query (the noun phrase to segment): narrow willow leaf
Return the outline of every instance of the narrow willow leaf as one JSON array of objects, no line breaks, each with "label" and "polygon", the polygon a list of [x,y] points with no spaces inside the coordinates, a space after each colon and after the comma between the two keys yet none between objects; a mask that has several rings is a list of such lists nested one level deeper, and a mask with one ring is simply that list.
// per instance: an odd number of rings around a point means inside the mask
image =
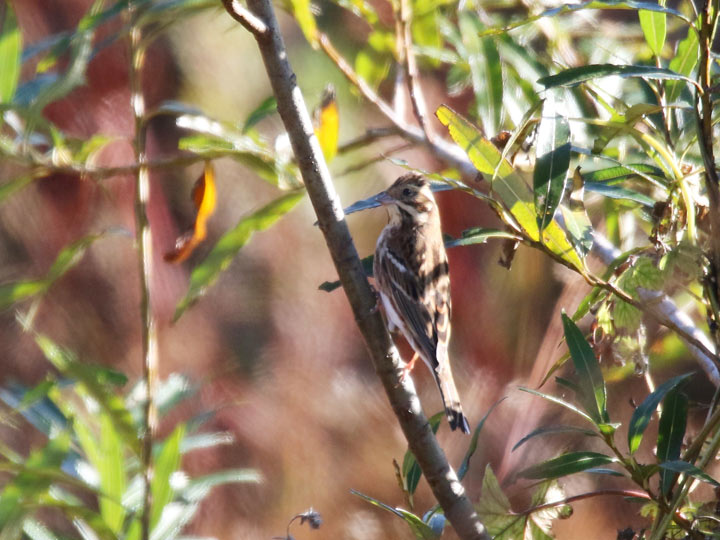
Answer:
[{"label": "narrow willow leaf", "polygon": [[[408,449],[405,454],[401,471],[405,486],[404,486],[409,495],[413,495],[422,476],[422,472],[413,453]],[[429,423],[433,432],[436,433],[444,417],[444,412],[440,412],[429,418]]]},{"label": "narrow willow leaf", "polygon": [[[690,76],[699,60],[700,52],[698,38],[696,31],[692,28],[688,28],[688,35],[678,45],[677,51],[675,56],[669,63],[669,69],[682,75]],[[683,82],[671,80],[667,82],[667,103],[672,104],[679,98],[685,85]]]},{"label": "narrow willow leaf", "polygon": [[596,437],[599,435],[594,431],[570,425],[553,425],[549,426],[539,427],[528,434],[514,445],[511,451],[514,451],[528,441],[535,437],[562,433],[560,434],[577,433],[587,436]]},{"label": "narrow willow leaf", "polygon": [[245,246],[255,232],[267,229],[288,212],[304,197],[305,192],[303,190],[289,193],[280,197],[254,213],[242,219],[234,228],[223,235],[206,258],[192,271],[188,293],[179,303],[174,314],[173,321],[177,321],[186,309],[201,297],[227,267],[240,249]]},{"label": "narrow willow leaf", "polygon": [[596,422],[586,413],[572,404],[554,396],[540,392],[536,390],[524,387],[517,388],[521,391],[527,392],[536,395],[554,403],[558,404],[564,407],[577,414],[591,423],[596,424]]},{"label": "narrow willow leaf", "polygon": [[594,452],[581,451],[568,453],[527,468],[518,473],[521,477],[532,479],[553,479],[584,471],[588,469],[616,462],[617,458]]},{"label": "narrow willow leaf", "polygon": [[486,243],[488,240],[493,238],[511,240],[518,240],[517,235],[501,230],[477,227],[462,231],[462,236],[459,238],[446,240],[445,247],[448,248]]},{"label": "narrow willow leaf", "polygon": [[557,74],[539,79],[538,83],[544,85],[546,89],[558,87],[573,87],[587,81],[609,76],[619,76],[625,78],[639,77],[666,80],[684,81],[691,84],[696,84],[692,79],[668,69],[649,66],[602,64],[593,64],[567,69]]},{"label": "narrow willow leaf", "polygon": [[486,31],[481,35],[489,35],[502,34],[519,27],[526,25],[545,17],[555,17],[559,15],[571,13],[583,10],[630,10],[634,11],[643,10],[653,11],[667,14],[678,18],[692,25],[692,21],[679,11],[662,6],[652,2],[648,2],[617,0],[594,0],[592,1],[576,4],[564,4],[558,7],[547,10],[537,15],[522,20],[501,28],[494,28]]},{"label": "narrow willow leaf", "polygon": [[[657,458],[659,462],[675,461],[679,459],[687,422],[688,404],[688,397],[676,388],[668,392],[664,400],[662,412],[659,422],[657,446]],[[660,471],[662,493],[667,496],[670,492],[676,475],[664,469]]]},{"label": "narrow willow leaf", "polygon": [[577,326],[564,312],[562,318],[565,337],[578,378],[578,384],[581,391],[579,398],[588,413],[596,423],[608,422],[606,385],[598,361],[592,349]]},{"label": "narrow willow leaf", "polygon": [[155,528],[166,505],[172,501],[174,492],[170,484],[170,476],[178,469],[180,462],[180,445],[185,433],[185,424],[180,424],[175,429],[171,435],[164,442],[162,448],[153,465],[153,476],[151,486],[152,497],[153,503],[151,512],[150,523],[151,528]]},{"label": "narrow willow leaf", "polygon": [[44,278],[37,280],[29,280],[0,285],[0,310],[4,309],[15,303],[46,292],[55,282],[78,263],[89,246],[103,235],[89,235],[63,248],[60,252]]},{"label": "narrow willow leaf", "polygon": [[612,181],[620,181],[636,175],[639,173],[656,176],[660,178],[664,178],[664,172],[659,168],[651,165],[641,164],[633,164],[625,166],[616,166],[589,172],[582,172],[586,182],[605,183]]},{"label": "narrow willow leaf", "polygon": [[556,210],[562,198],[565,188],[569,166],[571,149],[569,125],[567,119],[562,115],[563,103],[554,92],[550,92],[543,105],[542,114],[537,136],[536,153],[536,162],[533,177],[535,210],[537,214],[538,226],[541,230],[545,229],[553,219]]},{"label": "narrow willow leaf", "polygon": [[[369,255],[361,260],[364,272],[367,277],[373,277],[373,267],[374,255]],[[323,282],[318,288],[326,292],[331,292],[335,290],[341,286],[341,282],[338,280],[333,282],[327,281]]]},{"label": "narrow willow leaf", "polygon": [[245,134],[256,125],[265,118],[277,112],[277,101],[273,94],[261,102],[260,105],[249,114],[245,121],[242,129],[242,133]]},{"label": "narrow willow leaf", "polygon": [[22,516],[25,511],[25,502],[35,500],[45,491],[49,488],[52,483],[51,477],[38,473],[43,470],[59,469],[70,448],[71,437],[66,430],[53,436],[45,446],[32,452],[25,463],[23,468],[13,479],[6,483],[0,495],[0,531],[11,522]]},{"label": "narrow willow leaf", "polygon": [[98,366],[78,361],[76,357],[69,351],[60,347],[48,337],[41,334],[36,334],[35,340],[46,358],[63,375],[78,382],[78,393],[83,396],[89,395],[111,419],[115,430],[120,433],[124,444],[134,452],[136,456],[140,455],[140,441],[131,415],[121,397],[113,392],[109,392],[105,385],[111,384],[116,385],[122,380],[126,380],[123,375],[103,366]]},{"label": "narrow willow leaf", "polygon": [[690,378],[693,374],[689,373],[683,375],[677,376],[667,381],[659,386],[649,395],[645,399],[635,410],[628,426],[628,445],[630,453],[634,453],[639,448],[644,432],[648,425],[659,404],[669,392]]},{"label": "narrow willow leaf", "polygon": [[12,5],[12,3],[4,2],[0,7],[0,103],[7,103],[11,102],[17,88],[20,75],[22,44],[22,37]]},{"label": "narrow willow leaf", "polygon": [[100,417],[100,453],[102,457],[94,464],[98,470],[102,495],[99,502],[101,515],[108,526],[113,532],[117,533],[121,531],[125,516],[125,510],[121,503],[125,490],[127,482],[125,470],[123,442],[119,432],[115,428],[112,420],[109,415],[103,413]]},{"label": "narrow willow leaf", "polygon": [[681,460],[675,460],[658,464],[661,468],[666,470],[684,474],[696,478],[712,485],[717,488],[720,488],[720,483],[696,466]]},{"label": "narrow willow leaf", "polygon": [[[483,174],[492,175],[491,187],[521,227],[532,240],[540,242],[540,233],[537,223],[532,191],[525,181],[502,156],[499,150],[488,140],[467,120],[447,106],[443,105],[437,109],[435,114],[441,123],[446,126],[455,143],[464,150],[475,167]],[[569,242],[563,229],[553,220],[542,233],[542,242],[554,253],[578,269],[584,270],[584,265]]]},{"label": "narrow willow leaf", "polygon": [[7,198],[16,192],[20,190],[31,183],[35,178],[31,175],[24,175],[8,181],[0,185],[0,202],[4,201]]},{"label": "narrow willow leaf", "polygon": [[461,464],[457,470],[458,479],[462,480],[469,469],[470,461],[477,448],[479,436],[485,422],[494,409],[503,401],[507,398],[503,397],[495,402],[489,409],[477,425],[474,431],[468,448]]},{"label": "narrow willow leaf", "polygon": [[654,207],[655,202],[652,198],[639,192],[621,186],[608,184],[603,182],[586,182],[585,185],[586,190],[612,199],[633,201],[640,204],[646,208],[650,209]]},{"label": "narrow willow leaf", "polygon": [[660,57],[665,42],[666,34],[666,14],[661,12],[656,11],[640,10],[638,13],[641,27],[647,43],[655,56]]},{"label": "narrow willow leaf", "polygon": [[411,530],[414,536],[418,540],[436,540],[438,536],[429,525],[423,522],[421,518],[407,511],[400,508],[395,508],[383,503],[376,499],[352,489],[351,493],[363,499],[373,505],[389,512],[399,517],[404,520]]}]

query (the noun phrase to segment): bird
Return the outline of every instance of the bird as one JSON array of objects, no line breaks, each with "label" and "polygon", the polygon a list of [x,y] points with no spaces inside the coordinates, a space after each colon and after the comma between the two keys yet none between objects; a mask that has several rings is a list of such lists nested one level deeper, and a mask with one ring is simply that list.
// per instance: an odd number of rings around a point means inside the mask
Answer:
[{"label": "bird", "polygon": [[439,388],[450,428],[470,434],[469,422],[463,412],[451,369],[448,350],[451,328],[450,322],[451,308],[449,266],[442,235],[439,211],[428,180],[422,174],[408,173],[400,177],[386,190],[375,196],[375,201],[388,209],[389,221],[378,237],[374,256],[373,271],[379,298],[390,332],[400,331],[414,350],[413,359],[404,367],[403,378],[410,372],[419,356],[429,368]]}]

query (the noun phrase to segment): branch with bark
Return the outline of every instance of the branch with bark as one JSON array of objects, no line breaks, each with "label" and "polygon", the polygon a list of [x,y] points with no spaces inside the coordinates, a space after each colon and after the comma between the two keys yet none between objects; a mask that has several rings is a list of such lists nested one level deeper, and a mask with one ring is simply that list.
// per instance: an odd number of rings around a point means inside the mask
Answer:
[{"label": "branch with bark", "polygon": [[401,380],[400,359],[376,306],[376,297],[368,282],[344,217],[341,205],[313,128],[310,116],[290,65],[271,2],[267,0],[248,0],[246,9],[233,0],[222,0],[226,10],[255,36],[278,106],[278,111],[286,129],[320,227],[357,323],[390,402],[412,451],[445,515],[459,536],[464,539],[489,539],[487,532],[432,431],[410,379]]}]

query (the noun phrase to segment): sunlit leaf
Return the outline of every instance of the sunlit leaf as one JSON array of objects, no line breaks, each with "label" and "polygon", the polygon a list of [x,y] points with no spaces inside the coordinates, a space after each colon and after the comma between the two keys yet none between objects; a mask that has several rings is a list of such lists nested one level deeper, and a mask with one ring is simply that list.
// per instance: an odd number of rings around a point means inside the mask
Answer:
[{"label": "sunlit leaf", "polygon": [[22,44],[22,37],[13,8],[11,3],[5,2],[0,6],[0,103],[9,103],[12,99],[17,88],[20,75]]},{"label": "sunlit leaf", "polygon": [[[679,459],[686,428],[688,409],[688,397],[676,388],[668,392],[663,402],[663,407],[659,423],[656,455],[659,462],[667,462]],[[661,470],[660,473],[662,494],[668,495],[674,481],[675,475],[665,470]]]},{"label": "sunlit leaf", "polygon": [[556,210],[562,198],[565,188],[569,166],[571,149],[569,125],[567,119],[563,114],[564,104],[556,93],[550,92],[546,98],[542,110],[542,114],[537,136],[536,153],[536,162],[533,175],[535,209],[540,230],[544,230],[552,221]]},{"label": "sunlit leaf", "polygon": [[617,458],[594,452],[584,451],[578,452],[571,452],[527,468],[517,473],[522,477],[532,479],[553,479],[562,477],[584,471],[590,468],[617,462]]},{"label": "sunlit leaf", "polygon": [[490,239],[497,238],[495,239],[517,240],[518,236],[505,231],[480,227],[475,227],[464,231],[463,230],[461,238],[450,239],[445,241],[445,247],[448,248],[486,243]]},{"label": "sunlit leaf", "polygon": [[206,497],[211,490],[215,487],[232,483],[247,483],[258,484],[263,481],[263,477],[261,473],[254,469],[226,469],[221,471],[198,477],[192,478],[185,487],[183,487],[179,494],[186,500],[192,502],[199,502]]},{"label": "sunlit leaf", "polygon": [[636,202],[649,209],[653,207],[655,202],[652,198],[637,191],[632,190],[618,185],[614,185],[602,182],[585,182],[584,186],[586,190],[612,199],[625,200]]},{"label": "sunlit leaf", "polygon": [[647,43],[655,56],[661,56],[662,50],[665,42],[666,34],[666,14],[662,12],[656,11],[640,10],[638,13],[641,27]]},{"label": "sunlit leaf", "polygon": [[204,173],[196,182],[193,188],[192,198],[197,211],[193,228],[179,237],[173,250],[164,255],[164,261],[174,263],[178,263],[187,259],[198,245],[207,237],[207,221],[215,210],[217,196],[212,163],[208,161],[205,165]]},{"label": "sunlit leaf", "polygon": [[648,425],[659,404],[669,392],[690,378],[693,374],[689,373],[683,375],[677,376],[667,381],[660,385],[649,395],[645,399],[634,411],[628,426],[628,443],[629,451],[632,455],[638,449],[642,440],[644,432]]},{"label": "sunlit leaf", "polygon": [[192,271],[188,293],[179,303],[172,320],[176,321],[188,307],[198,299],[216,281],[220,274],[227,268],[234,257],[241,248],[245,246],[255,232],[267,229],[288,212],[304,197],[305,191],[301,190],[285,194],[254,213],[244,218],[232,229],[222,236],[205,259]]},{"label": "sunlit leaf", "polygon": [[337,153],[339,136],[339,113],[335,91],[332,85],[328,85],[323,94],[321,102],[314,112],[313,122],[315,134],[317,137],[324,156],[327,162],[331,161]]},{"label": "sunlit leaf", "polygon": [[[473,164],[480,172],[491,176],[491,187],[521,227],[532,240],[540,241],[540,233],[537,223],[532,191],[524,180],[502,156],[499,150],[488,140],[467,120],[447,106],[443,105],[437,109],[436,114],[441,123],[447,127],[452,138],[466,153]],[[554,219],[542,232],[542,242],[554,253],[578,269],[583,269],[584,265],[569,242],[565,233]]]},{"label": "sunlit leaf", "polygon": [[37,280],[28,280],[0,285],[0,310],[4,309],[15,303],[40,294],[44,294],[55,282],[78,263],[89,246],[102,235],[98,234],[84,237],[77,241],[72,243],[61,250],[45,277]]},{"label": "sunlit leaf", "polygon": [[557,74],[539,79],[538,83],[544,85],[547,89],[557,87],[572,87],[587,81],[610,76],[619,76],[625,78],[639,77],[644,78],[684,81],[694,85],[694,80],[668,69],[650,66],[636,65],[592,64],[567,69]]},{"label": "sunlit leaf", "polygon": [[598,423],[608,422],[606,385],[598,361],[592,349],[581,332],[572,320],[563,312],[562,318],[565,337],[578,378],[580,393],[578,397],[583,404],[587,413]]},{"label": "sunlit leaf", "polygon": [[151,528],[155,526],[158,522],[165,506],[173,499],[173,491],[170,481],[170,476],[178,469],[180,462],[180,445],[185,433],[185,424],[180,424],[175,429],[171,435],[163,442],[162,448],[154,463],[151,487],[152,497],[153,502],[150,523]]},{"label": "sunlit leaf", "polygon": [[289,0],[293,14],[307,40],[313,48],[317,48],[318,44],[318,37],[316,21],[312,11],[311,0]]},{"label": "sunlit leaf", "polygon": [[562,406],[577,414],[591,423],[595,424],[595,421],[586,413],[577,407],[570,403],[560,398],[547,394],[540,392],[536,390],[524,387],[519,387],[518,389],[525,392],[530,393]]},{"label": "sunlit leaf", "polygon": [[111,417],[103,413],[100,417],[100,451],[101,457],[94,464],[100,476],[100,485],[103,495],[100,499],[100,512],[105,522],[112,531],[118,534],[121,530],[125,516],[125,510],[121,503],[126,487],[126,480],[123,441],[119,433],[115,428]]}]

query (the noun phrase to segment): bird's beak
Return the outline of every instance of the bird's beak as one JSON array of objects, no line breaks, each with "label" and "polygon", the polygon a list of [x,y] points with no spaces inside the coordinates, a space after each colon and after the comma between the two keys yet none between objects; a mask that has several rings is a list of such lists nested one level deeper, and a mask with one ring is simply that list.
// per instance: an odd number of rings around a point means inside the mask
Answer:
[{"label": "bird's beak", "polygon": [[389,205],[394,204],[395,200],[386,192],[388,191],[383,191],[375,196],[374,199],[378,204],[385,206]]}]

